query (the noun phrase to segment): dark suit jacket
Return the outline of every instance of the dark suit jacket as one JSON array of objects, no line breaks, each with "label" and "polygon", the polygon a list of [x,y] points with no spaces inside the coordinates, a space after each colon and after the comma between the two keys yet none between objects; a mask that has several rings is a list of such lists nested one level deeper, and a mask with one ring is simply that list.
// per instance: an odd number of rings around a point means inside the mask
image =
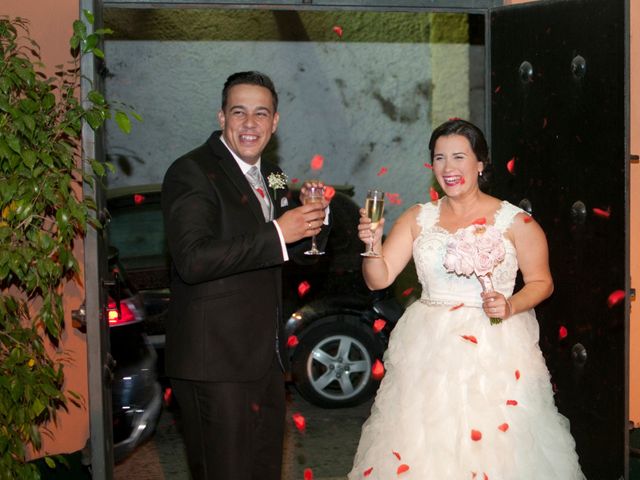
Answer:
[{"label": "dark suit jacket", "polygon": [[[283,259],[279,238],[273,222],[266,223],[257,199],[240,168],[220,139],[221,131],[215,131],[206,143],[175,161],[165,175],[162,190],[162,207],[167,238],[172,259],[171,300],[166,337],[166,372],[171,377],[200,381],[250,381],[262,377],[273,362],[274,350],[281,352],[280,361],[286,367],[281,311],[282,296],[281,267]],[[275,219],[293,205],[283,207],[282,198],[288,198],[288,190],[269,190],[275,209]],[[279,168],[261,161],[261,169],[265,179],[272,172],[280,172]]]}]

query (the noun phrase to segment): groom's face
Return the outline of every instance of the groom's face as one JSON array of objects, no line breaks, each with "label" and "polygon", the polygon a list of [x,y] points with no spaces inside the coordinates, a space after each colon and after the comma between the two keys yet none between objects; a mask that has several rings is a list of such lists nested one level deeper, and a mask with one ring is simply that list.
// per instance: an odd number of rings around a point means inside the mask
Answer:
[{"label": "groom's face", "polygon": [[271,92],[265,87],[249,84],[238,84],[229,89],[226,106],[218,112],[218,119],[223,132],[223,136],[228,146],[245,162],[252,165],[257,162],[277,127],[279,116],[275,109]]}]

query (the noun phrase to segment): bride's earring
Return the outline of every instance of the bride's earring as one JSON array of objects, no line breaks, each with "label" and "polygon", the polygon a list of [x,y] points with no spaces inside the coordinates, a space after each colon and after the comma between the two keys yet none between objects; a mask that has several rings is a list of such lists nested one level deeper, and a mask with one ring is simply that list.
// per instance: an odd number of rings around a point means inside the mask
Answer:
[{"label": "bride's earring", "polygon": [[483,176],[483,172],[481,171],[479,171],[479,176],[482,177]]}]

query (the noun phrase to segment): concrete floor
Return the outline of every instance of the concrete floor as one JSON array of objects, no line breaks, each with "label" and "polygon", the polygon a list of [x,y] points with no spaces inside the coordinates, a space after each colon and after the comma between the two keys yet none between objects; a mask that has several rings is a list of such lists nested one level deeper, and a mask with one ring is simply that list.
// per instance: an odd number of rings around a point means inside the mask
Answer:
[{"label": "concrete floor", "polygon": [[[351,466],[359,438],[361,425],[370,413],[371,401],[353,408],[327,410],[313,406],[300,397],[295,390],[291,389],[288,395],[282,480],[303,480],[305,469],[311,468],[314,480],[344,480]],[[133,455],[115,467],[114,480],[190,480],[186,463],[182,440],[177,427],[175,415],[171,410],[165,408],[162,414],[154,437],[135,451]],[[291,416],[295,413],[301,413],[306,419],[306,430],[302,434],[295,426]]]}]

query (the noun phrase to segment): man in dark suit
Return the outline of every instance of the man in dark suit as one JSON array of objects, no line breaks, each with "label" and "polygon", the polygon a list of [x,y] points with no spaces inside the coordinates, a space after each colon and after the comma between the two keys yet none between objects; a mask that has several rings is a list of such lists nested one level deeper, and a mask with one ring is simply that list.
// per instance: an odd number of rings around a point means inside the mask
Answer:
[{"label": "man in dark suit", "polygon": [[[162,190],[162,206],[172,264],[171,301],[166,338],[166,365],[181,412],[188,460],[193,479],[254,480],[280,480],[284,423],[284,370],[287,364],[281,314],[281,267],[295,246],[303,251],[311,235],[326,236],[325,217],[327,201],[294,207],[279,168],[261,161],[261,154],[278,126],[277,95],[270,78],[258,72],[241,72],[230,76],[225,83],[218,119],[222,130],[214,132],[207,142],[174,162],[165,175]],[[302,204],[311,184],[305,183],[300,194]]]}]

